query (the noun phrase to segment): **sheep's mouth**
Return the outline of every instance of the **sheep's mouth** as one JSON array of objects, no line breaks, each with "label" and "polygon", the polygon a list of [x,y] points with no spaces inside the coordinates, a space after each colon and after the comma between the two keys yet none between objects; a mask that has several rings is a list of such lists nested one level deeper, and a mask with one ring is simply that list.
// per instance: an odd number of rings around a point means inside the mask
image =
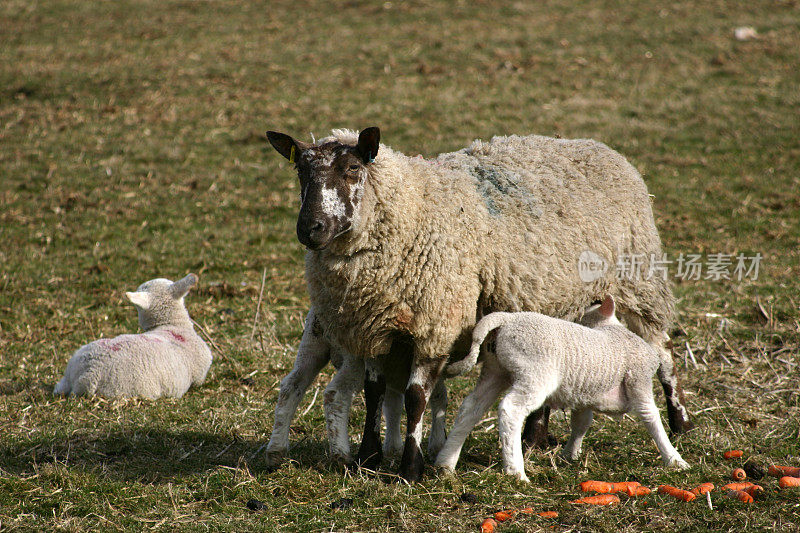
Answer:
[{"label": "sheep's mouth", "polygon": [[342,235],[352,230],[352,224],[348,224],[339,231],[323,241],[319,242],[314,242],[309,240],[308,242],[302,242],[308,250],[315,251],[320,251],[325,249],[329,247],[333,242],[336,239]]}]

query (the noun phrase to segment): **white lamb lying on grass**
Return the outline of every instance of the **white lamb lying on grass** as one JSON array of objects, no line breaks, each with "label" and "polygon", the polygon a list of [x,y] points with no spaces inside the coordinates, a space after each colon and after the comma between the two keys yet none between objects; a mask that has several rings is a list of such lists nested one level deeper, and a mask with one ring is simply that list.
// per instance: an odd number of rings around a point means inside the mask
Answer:
[{"label": "white lamb lying on grass", "polygon": [[467,435],[503,391],[510,389],[499,405],[498,422],[505,472],[526,481],[521,444],[521,430],[528,414],[546,404],[553,408],[571,408],[571,434],[561,453],[569,460],[577,460],[583,439],[592,421],[594,411],[617,414],[633,411],[638,415],[654,440],[665,465],[680,468],[689,467],[669,441],[653,398],[652,379],[655,373],[672,373],[672,360],[668,353],[656,350],[621,324],[615,317],[613,300],[609,295],[601,305],[589,308],[581,321],[582,325],[530,312],[489,314],[475,326],[469,359],[476,362],[482,342],[491,331],[497,329],[493,348],[485,351],[482,372],[476,387],[464,401],[444,446],[437,458],[435,465],[453,470]]},{"label": "white lamb lying on grass", "polygon": [[129,292],[125,295],[137,307],[139,323],[145,333],[121,335],[111,339],[101,339],[83,346],[75,352],[68,363],[64,376],[54,389],[54,394],[97,395],[108,397],[140,397],[153,399],[161,397],[181,397],[191,385],[199,385],[204,381],[212,360],[211,350],[195,331],[184,303],[184,296],[199,282],[196,274],[190,274],[174,283],[166,279],[153,279],[139,286],[136,292]]}]

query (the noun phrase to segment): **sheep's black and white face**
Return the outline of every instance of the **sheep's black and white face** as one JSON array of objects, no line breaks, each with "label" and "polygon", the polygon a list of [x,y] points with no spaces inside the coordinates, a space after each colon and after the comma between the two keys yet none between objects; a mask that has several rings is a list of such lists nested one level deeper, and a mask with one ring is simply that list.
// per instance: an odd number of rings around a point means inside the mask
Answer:
[{"label": "sheep's black and white face", "polygon": [[367,128],[360,133],[357,145],[353,146],[334,141],[318,145],[311,145],[299,142],[284,134],[273,132],[267,132],[269,141],[277,151],[296,165],[301,188],[301,205],[297,223],[297,235],[300,242],[312,250],[323,250],[337,237],[351,230],[356,220],[368,175],[368,168],[377,154],[380,134],[378,128]]}]

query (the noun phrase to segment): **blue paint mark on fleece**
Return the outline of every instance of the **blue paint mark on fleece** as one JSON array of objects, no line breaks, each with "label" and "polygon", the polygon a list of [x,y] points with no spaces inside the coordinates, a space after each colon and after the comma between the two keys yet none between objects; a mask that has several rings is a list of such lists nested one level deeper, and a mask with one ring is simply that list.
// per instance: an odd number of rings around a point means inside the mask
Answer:
[{"label": "blue paint mark on fleece", "polygon": [[472,168],[470,172],[476,179],[476,190],[481,196],[491,216],[496,217],[501,216],[501,204],[511,202],[525,206],[532,216],[539,217],[542,213],[541,208],[537,205],[537,201],[530,190],[519,182],[519,177],[515,174],[493,167],[481,165]]}]

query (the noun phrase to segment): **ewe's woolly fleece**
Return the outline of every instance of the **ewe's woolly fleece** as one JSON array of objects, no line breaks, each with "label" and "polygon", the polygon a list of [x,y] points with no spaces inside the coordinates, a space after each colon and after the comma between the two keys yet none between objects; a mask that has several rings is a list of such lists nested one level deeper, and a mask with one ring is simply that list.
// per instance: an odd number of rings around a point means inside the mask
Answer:
[{"label": "ewe's woolly fleece", "polygon": [[[416,358],[439,358],[454,352],[465,355],[470,345],[470,332],[478,317],[493,311],[533,311],[573,320],[594,300],[606,295],[614,296],[621,314],[639,315],[646,338],[659,336],[669,322],[674,302],[667,281],[656,275],[651,279],[617,280],[614,266],[621,254],[661,255],[660,240],[654,224],[647,189],[639,174],[622,156],[601,143],[590,140],[566,140],[537,136],[494,137],[490,142],[475,141],[470,147],[429,160],[404,155],[382,144],[370,171],[362,203],[351,231],[339,237],[327,249],[306,253],[306,275],[311,301],[328,338],[351,353],[368,358],[387,353],[397,333],[414,337]],[[577,267],[579,255],[588,249],[604,258],[611,266],[604,276],[589,284],[580,280]],[[355,145],[357,133],[335,129],[332,137],[320,140],[319,144],[333,140]]]},{"label": "ewe's woolly fleece", "polygon": [[[174,299],[151,285],[149,291],[154,294],[150,309],[142,309],[137,304],[140,326],[146,331],[141,334],[127,334],[108,339],[101,339],[83,346],[75,352],[68,363],[64,376],[54,389],[54,394],[97,395],[108,397],[140,397],[152,399],[163,397],[180,397],[193,385],[199,385],[204,381],[212,360],[212,355],[208,347],[195,331],[182,298]],[[159,285],[171,284],[170,280],[152,280],[139,287],[138,291],[148,290],[148,285],[157,282],[166,282]]]}]

